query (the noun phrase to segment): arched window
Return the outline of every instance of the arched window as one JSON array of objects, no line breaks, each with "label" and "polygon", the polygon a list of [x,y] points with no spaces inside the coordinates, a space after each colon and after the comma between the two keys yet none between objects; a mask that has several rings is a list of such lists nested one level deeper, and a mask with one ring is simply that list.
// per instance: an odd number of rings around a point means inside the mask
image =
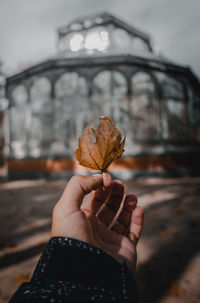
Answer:
[{"label": "arched window", "polygon": [[181,100],[183,101],[185,97],[185,93],[184,92],[182,83],[180,81],[173,78],[165,75],[163,78],[162,83],[163,96],[167,99],[173,98],[174,99]]},{"label": "arched window", "polygon": [[89,54],[89,55],[94,54],[107,52],[108,49],[110,45],[110,39],[109,32],[107,28],[103,26],[95,26],[94,28],[86,30],[86,31],[73,32],[66,35],[61,38],[60,37],[59,46],[61,51],[67,51],[69,56],[74,55],[79,55],[80,53]]},{"label": "arched window", "polygon": [[133,140],[153,140],[159,138],[160,134],[160,110],[159,103],[156,97],[155,83],[154,82],[151,75],[145,72],[138,72],[132,77],[131,82],[132,93],[131,96],[131,110],[132,118]]},{"label": "arched window", "polygon": [[49,80],[45,77],[41,77],[36,79],[30,89],[30,110],[31,114],[30,133],[30,155],[36,157],[47,154],[49,150],[50,144],[52,140],[52,131],[53,109],[51,97],[51,84]]},{"label": "arched window", "polygon": [[24,85],[18,85],[12,90],[11,95],[11,103],[10,114],[11,130],[10,128],[11,134],[11,147],[13,155],[17,158],[21,158],[25,156],[26,152],[26,126],[27,102],[28,96],[26,88]]},{"label": "arched window", "polygon": [[106,27],[101,26],[97,26],[90,30],[89,29],[85,37],[84,43],[84,47],[86,51],[90,54],[98,52],[106,52],[110,44],[110,40],[109,33]]},{"label": "arched window", "polygon": [[127,86],[127,82],[124,76],[120,72],[116,71],[102,71],[95,77],[93,81],[92,102],[92,115],[94,120],[100,116],[106,116],[110,117],[117,126],[125,129],[129,127],[128,123],[129,119],[127,114],[128,110]]},{"label": "arched window", "polygon": [[68,72],[59,77],[55,84],[55,116],[54,133],[55,141],[52,147],[54,153],[58,154],[59,153],[69,152],[71,155],[71,151],[77,143],[77,140],[81,133],[84,127],[89,123],[90,119],[89,115],[88,92],[88,87],[85,78],[74,72]]},{"label": "arched window", "polygon": [[187,113],[187,107],[184,89],[183,85],[180,81],[169,76],[164,75],[161,83],[162,87],[164,107],[163,109],[165,118],[163,122],[164,138],[169,139],[183,140],[189,136],[189,131]]}]

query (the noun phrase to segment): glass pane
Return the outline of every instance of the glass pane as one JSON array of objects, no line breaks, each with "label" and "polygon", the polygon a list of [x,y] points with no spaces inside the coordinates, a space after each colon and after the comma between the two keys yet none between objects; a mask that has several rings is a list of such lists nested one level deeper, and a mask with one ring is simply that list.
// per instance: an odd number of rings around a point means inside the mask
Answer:
[{"label": "glass pane", "polygon": [[14,104],[14,105],[19,106],[24,106],[24,105],[27,101],[28,96],[27,92],[26,87],[22,85],[19,85],[17,86],[13,89],[11,94]]},{"label": "glass pane", "polygon": [[134,138],[139,140],[148,139],[146,140],[153,139],[159,137],[160,131],[160,109],[158,101],[156,98],[155,90],[155,86],[151,76],[147,73],[143,72],[137,72],[132,78],[131,83],[132,87],[131,108],[132,122]]},{"label": "glass pane", "polygon": [[184,104],[171,99],[168,99],[166,103],[167,108],[169,113],[175,117],[177,117],[179,119],[183,119],[185,111],[185,109]]},{"label": "glass pane", "polygon": [[95,77],[93,83],[95,84],[94,85],[93,89],[95,94],[111,95],[123,96],[127,91],[127,83],[125,78],[120,72],[114,71],[115,72],[109,71],[104,71],[102,72],[101,72]]},{"label": "glass pane", "polygon": [[[177,79],[175,79],[162,73],[160,77],[161,85],[162,83],[163,97],[164,107],[163,108],[165,120],[163,124],[165,129],[164,133],[164,137],[168,139],[184,140],[184,139],[188,138],[189,134],[192,133],[189,128],[189,123],[187,115],[186,102],[185,94],[183,84]],[[189,99],[188,102],[189,105]]]},{"label": "glass pane", "polygon": [[57,154],[60,153],[67,153],[71,154],[83,129],[90,121],[89,113],[88,92],[88,86],[86,81],[83,77],[78,74],[74,72],[64,74],[56,81],[55,88],[55,106],[54,135],[54,139],[58,144],[53,143],[52,148],[52,152]]},{"label": "glass pane", "polygon": [[30,90],[30,106],[31,116],[30,139],[30,154],[35,157],[43,155],[46,155],[49,149],[49,145],[52,139],[52,132],[53,110],[51,98],[51,84],[48,79],[43,77],[44,78],[39,78],[35,80]]},{"label": "glass pane", "polygon": [[47,110],[47,108],[51,107],[50,104],[49,100],[51,91],[51,85],[48,79],[46,78],[38,78],[40,79],[36,79],[31,87],[30,92],[31,102],[31,106],[32,112],[37,113],[39,114],[41,110]]},{"label": "glass pane", "polygon": [[97,26],[87,32],[84,43],[84,48],[90,53],[94,52],[95,51],[103,52],[107,50],[109,46],[110,42],[109,32],[108,31],[106,27]]},{"label": "glass pane", "polygon": [[141,51],[145,52],[149,51],[149,49],[148,45],[145,41],[138,37],[133,37],[132,40],[132,45],[133,49],[135,49],[137,51]]},{"label": "glass pane", "polygon": [[26,126],[25,115],[25,109],[24,107],[20,109],[17,107],[13,106],[10,110],[10,122],[11,140],[11,144],[12,154],[17,158],[21,158],[25,156],[26,152],[26,129],[25,124]]},{"label": "glass pane", "polygon": [[61,51],[66,51],[64,50],[69,51],[70,49],[70,34],[68,35],[62,36],[59,41],[59,47]]},{"label": "glass pane", "polygon": [[171,99],[167,99],[165,102],[167,111],[168,123],[168,138],[171,139],[177,138],[175,139],[181,140],[186,139],[189,135],[189,129],[188,120],[186,114],[186,105],[182,102],[175,100]]},{"label": "glass pane", "polygon": [[11,108],[10,111],[10,120],[11,142],[11,146],[13,155],[17,158],[21,158],[25,156],[26,152],[26,128],[27,100],[28,96],[27,92],[26,87],[22,85],[17,85],[13,90],[11,94],[12,99],[13,103]]},{"label": "glass pane", "polygon": [[175,79],[174,78],[165,76],[165,77],[162,82],[162,87],[164,98],[169,98],[183,100],[184,102],[184,98],[185,96],[182,83]]},{"label": "glass pane", "polygon": [[[112,35],[112,48],[114,51],[122,49],[130,50],[131,44],[131,38],[129,34],[123,29],[119,28],[117,28],[113,30]],[[117,50],[116,48],[117,46]]]},{"label": "glass pane", "polygon": [[77,88],[78,85],[77,80],[77,73],[64,73],[56,82],[55,89],[55,93],[57,97],[62,97],[73,94]]},{"label": "glass pane", "polygon": [[74,56],[78,55],[81,53],[90,55],[93,54],[101,52],[101,53],[105,53],[109,47],[110,43],[110,36],[109,32],[107,28],[103,26],[95,26],[94,28],[86,30],[82,30],[79,32],[75,32],[68,34],[65,36],[60,38],[59,43],[60,50],[62,51],[66,50],[67,51],[69,56],[73,55]]},{"label": "glass pane", "polygon": [[[188,98],[187,103],[187,113],[190,124],[192,125],[196,122],[195,115],[195,108],[194,104],[195,100],[193,89],[190,83],[188,81],[187,84],[187,94]],[[196,111],[197,113],[199,112],[197,111]]]},{"label": "glass pane", "polygon": [[70,49],[72,52],[76,52],[82,49],[84,44],[83,45],[84,40],[84,36],[80,33],[73,33],[75,34],[71,34],[69,38],[68,36],[69,39],[67,39],[68,43],[69,43]]},{"label": "glass pane", "polygon": [[128,118],[128,111],[127,86],[127,82],[124,76],[120,72],[114,71],[103,71],[98,74],[94,79],[93,84],[92,103],[91,112],[91,116],[95,119],[101,116],[106,116],[110,117],[117,126],[118,127],[124,129],[129,129]]}]

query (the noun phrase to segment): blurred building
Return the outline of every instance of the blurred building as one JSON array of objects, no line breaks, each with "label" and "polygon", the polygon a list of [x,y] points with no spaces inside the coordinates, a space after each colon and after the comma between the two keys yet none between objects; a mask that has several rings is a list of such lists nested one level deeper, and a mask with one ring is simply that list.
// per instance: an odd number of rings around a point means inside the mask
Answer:
[{"label": "blurred building", "polygon": [[14,75],[8,77],[6,89],[9,102],[9,136],[7,161],[10,176],[28,176],[48,174],[66,173],[74,170],[73,153],[82,130],[87,124],[102,115],[110,117],[120,129],[125,129],[127,138],[126,149],[123,159],[112,167],[117,170],[123,168],[132,169],[136,172],[151,171],[174,171],[197,170],[198,156],[200,149],[200,83],[189,67],[180,66],[155,52],[150,39],[148,35],[115,17],[107,13],[103,13],[78,19],[57,30],[57,53],[54,57]]},{"label": "blurred building", "polygon": [[8,101],[5,97],[6,78],[6,77],[2,69],[2,63],[0,59],[0,168],[4,165],[6,154],[5,148],[6,146],[6,138],[8,138],[8,132],[6,135],[6,123],[7,125],[6,121],[7,113]]}]

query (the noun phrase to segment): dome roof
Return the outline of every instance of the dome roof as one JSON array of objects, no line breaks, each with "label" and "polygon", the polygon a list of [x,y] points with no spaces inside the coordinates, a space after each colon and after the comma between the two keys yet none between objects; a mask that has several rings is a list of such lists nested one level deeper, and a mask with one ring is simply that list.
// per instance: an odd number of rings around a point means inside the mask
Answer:
[{"label": "dome roof", "polygon": [[67,25],[63,27],[58,28],[58,33],[60,36],[65,35],[72,32],[76,32],[82,30],[90,29],[96,26],[103,25],[112,24],[125,30],[130,34],[141,38],[150,44],[150,39],[149,35],[142,31],[137,29],[134,27],[123,21],[117,17],[111,14],[106,12],[102,12],[102,13],[95,14],[87,16],[81,17],[75,19]]},{"label": "dome roof", "polygon": [[80,54],[80,52],[86,50],[86,54],[88,55],[87,49],[89,51],[89,55],[93,54],[92,50],[95,50],[106,53],[114,53],[119,50],[123,49],[123,52],[127,53],[127,50],[130,54],[132,48],[138,50],[139,53],[140,51],[147,52],[152,52],[153,50],[151,43],[150,38],[147,34],[131,26],[125,22],[114,16],[108,13],[103,12],[99,14],[87,16],[83,18],[79,18],[74,20],[67,25],[58,29],[59,51],[67,51],[70,55],[74,53]]}]

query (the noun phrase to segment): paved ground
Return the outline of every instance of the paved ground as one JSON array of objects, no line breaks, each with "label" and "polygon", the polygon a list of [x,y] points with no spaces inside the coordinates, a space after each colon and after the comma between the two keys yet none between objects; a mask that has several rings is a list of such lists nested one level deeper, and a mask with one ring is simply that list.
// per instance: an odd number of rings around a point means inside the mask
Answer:
[{"label": "paved ground", "polygon": [[[137,274],[141,303],[200,303],[200,297],[200,178],[186,178],[153,178],[139,179],[126,182],[127,190],[134,192],[138,195],[140,204],[145,207],[145,224],[142,236],[138,249],[139,256]],[[0,182],[0,303],[7,302],[14,291],[22,282],[28,280],[32,273],[35,265],[46,242],[48,241],[52,208],[65,186],[65,180],[52,181],[40,180],[35,181],[26,180],[22,181]]]}]

